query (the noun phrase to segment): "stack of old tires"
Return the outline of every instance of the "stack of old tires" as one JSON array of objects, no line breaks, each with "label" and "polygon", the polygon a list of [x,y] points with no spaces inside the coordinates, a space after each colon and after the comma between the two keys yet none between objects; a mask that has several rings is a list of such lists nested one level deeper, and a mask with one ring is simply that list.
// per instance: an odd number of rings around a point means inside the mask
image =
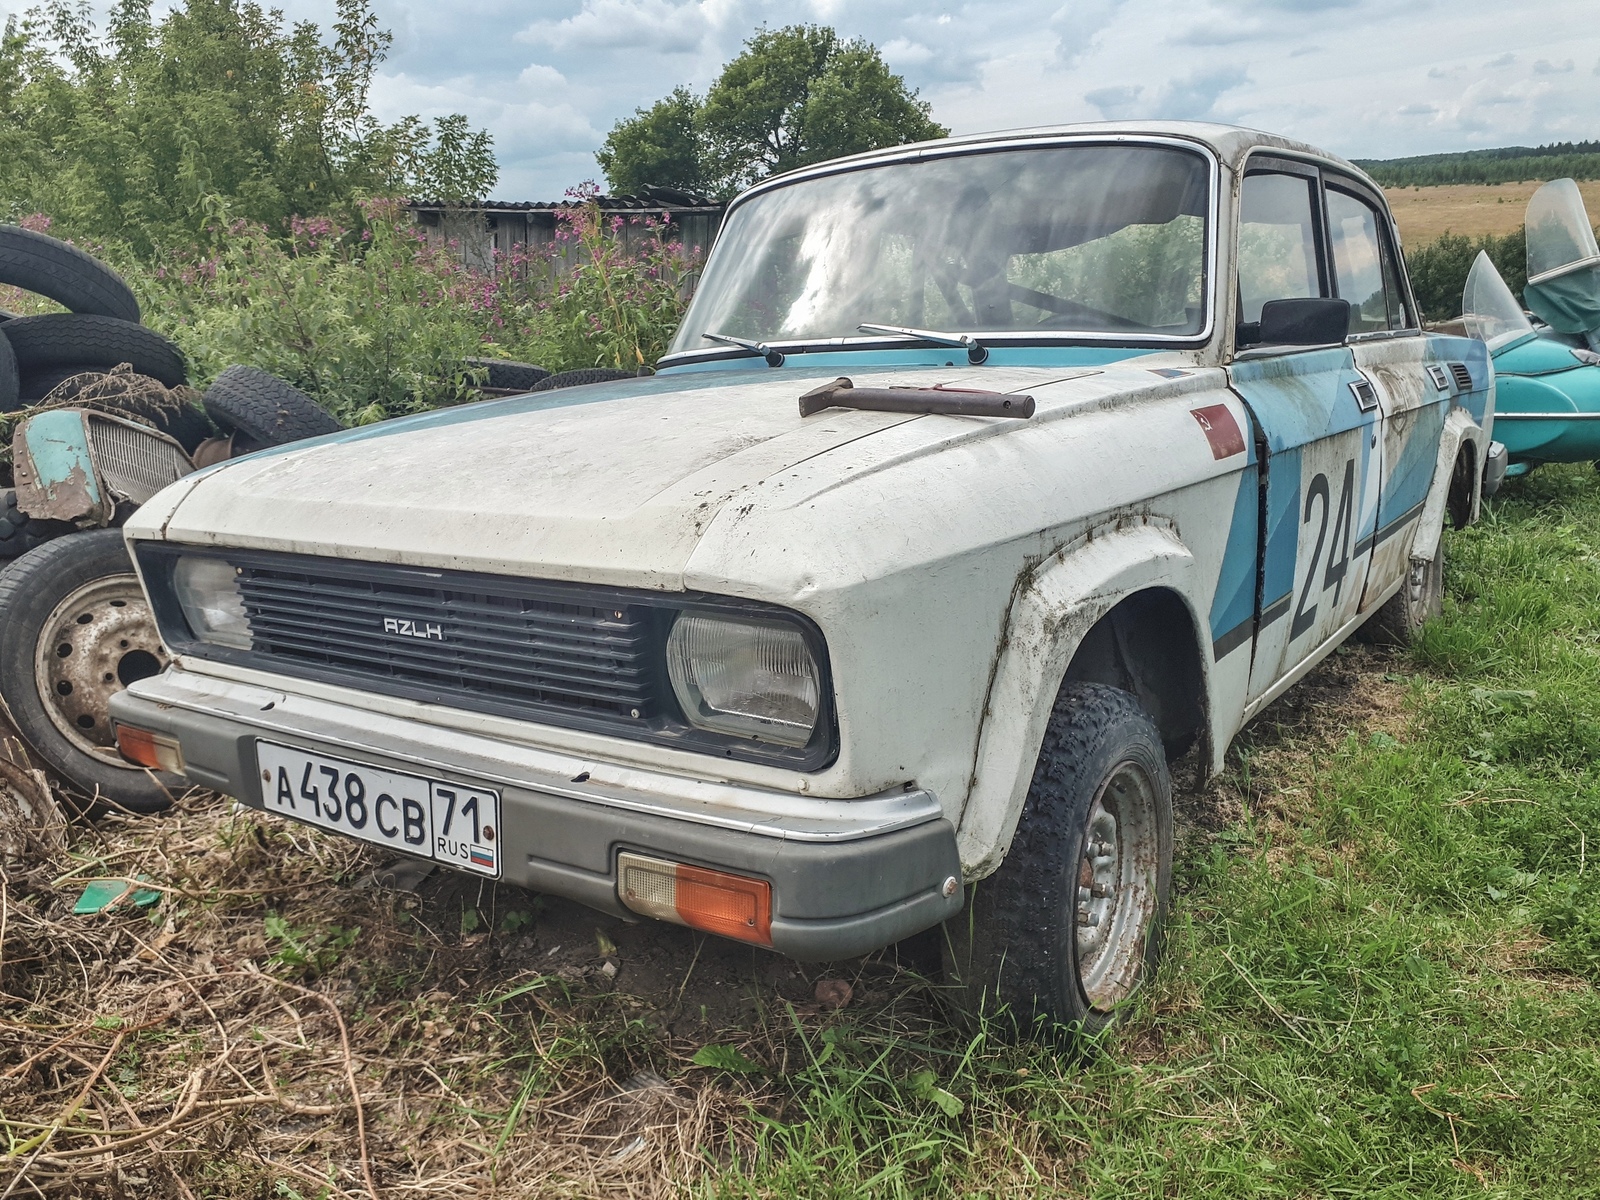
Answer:
[{"label": "stack of old tires", "polygon": [[[0,572],[0,696],[17,731],[38,759],[84,808],[115,807],[144,813],[164,809],[185,781],[138,768],[121,757],[107,710],[111,694],[165,667],[168,659],[118,528],[80,530],[70,523],[32,518],[19,510],[15,489],[0,488],[0,560],[10,560]],[[238,365],[223,372],[201,397],[185,390],[189,379],[183,357],[172,342],[141,324],[138,300],[111,268],[63,241],[16,226],[0,225],[0,281],[55,301],[70,311],[31,316],[0,313],[0,412],[15,412],[46,400],[71,404],[79,393],[105,409],[95,384],[114,370],[180,403],[120,412],[174,438],[192,456],[205,445],[212,460],[338,430],[341,426],[309,397],[268,373]]]}]

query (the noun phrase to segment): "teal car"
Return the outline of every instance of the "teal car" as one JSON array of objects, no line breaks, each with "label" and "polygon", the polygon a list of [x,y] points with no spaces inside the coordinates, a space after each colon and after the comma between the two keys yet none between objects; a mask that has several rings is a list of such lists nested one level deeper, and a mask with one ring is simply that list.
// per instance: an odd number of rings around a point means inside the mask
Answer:
[{"label": "teal car", "polygon": [[1531,198],[1526,221],[1529,281],[1523,297],[1530,312],[1525,312],[1486,254],[1480,253],[1469,274],[1463,297],[1463,316],[1469,333],[1488,345],[1496,379],[1494,438],[1506,447],[1509,477],[1525,474],[1544,462],[1600,462],[1600,250],[1575,183],[1566,178],[1546,184]]}]

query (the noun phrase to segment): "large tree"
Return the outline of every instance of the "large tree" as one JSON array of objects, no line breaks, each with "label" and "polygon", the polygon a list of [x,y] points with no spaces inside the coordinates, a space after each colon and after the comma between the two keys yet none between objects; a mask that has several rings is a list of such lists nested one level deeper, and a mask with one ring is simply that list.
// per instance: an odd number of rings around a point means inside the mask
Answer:
[{"label": "large tree", "polygon": [[949,130],[930,119],[930,106],[892,72],[875,47],[862,40],[842,40],[831,27],[799,25],[756,32],[699,101],[681,86],[657,104],[617,123],[596,155],[613,191],[633,192],[650,185],[709,190],[726,196],[764,177],[850,153],[945,136]]},{"label": "large tree", "polygon": [[196,237],[218,211],[282,227],[290,216],[348,212],[363,195],[403,191],[456,202],[480,198],[495,181],[490,138],[456,115],[428,125],[415,117],[382,126],[369,111],[369,88],[391,42],[365,0],[340,0],[329,37],[311,21],[286,27],[282,14],[250,0],[183,0],[157,18],[149,0],[117,0],[103,34],[90,23],[88,7],[55,0],[7,22],[0,44],[0,217],[42,210],[72,235],[132,244],[140,251]]}]

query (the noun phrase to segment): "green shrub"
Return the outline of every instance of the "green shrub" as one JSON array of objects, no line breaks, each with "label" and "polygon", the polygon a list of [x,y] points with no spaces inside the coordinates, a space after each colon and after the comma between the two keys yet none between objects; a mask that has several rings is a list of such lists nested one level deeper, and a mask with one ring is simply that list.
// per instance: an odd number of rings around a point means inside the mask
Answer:
[{"label": "green shrub", "polygon": [[452,246],[430,244],[395,201],[368,201],[359,230],[345,230],[327,218],[292,220],[288,238],[276,238],[263,225],[218,217],[220,251],[134,278],[151,322],[173,336],[190,358],[195,381],[201,385],[229,366],[241,362],[272,372],[305,391],[347,423],[364,423],[465,401],[481,378],[464,360],[477,356],[522,359],[556,371],[590,366],[648,367],[661,355],[684,307],[683,278],[693,265],[659,225],[638,252],[625,249],[616,218],[608,230],[591,193],[584,202],[563,214],[556,242],[540,252],[520,249],[485,274],[463,265]]}]

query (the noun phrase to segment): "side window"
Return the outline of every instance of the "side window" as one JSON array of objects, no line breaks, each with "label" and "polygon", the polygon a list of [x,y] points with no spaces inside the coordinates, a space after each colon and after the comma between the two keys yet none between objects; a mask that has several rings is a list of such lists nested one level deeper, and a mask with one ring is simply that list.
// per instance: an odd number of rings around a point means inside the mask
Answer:
[{"label": "side window", "polygon": [[1317,233],[1313,217],[1316,181],[1295,174],[1264,173],[1247,175],[1242,186],[1238,265],[1241,322],[1259,322],[1262,305],[1270,300],[1316,297],[1323,295],[1317,256]]},{"label": "side window", "polygon": [[1369,203],[1352,195],[1330,188],[1327,192],[1327,212],[1337,294],[1352,304],[1350,334],[1406,328],[1408,323],[1396,268],[1385,238],[1381,237],[1379,215]]}]

